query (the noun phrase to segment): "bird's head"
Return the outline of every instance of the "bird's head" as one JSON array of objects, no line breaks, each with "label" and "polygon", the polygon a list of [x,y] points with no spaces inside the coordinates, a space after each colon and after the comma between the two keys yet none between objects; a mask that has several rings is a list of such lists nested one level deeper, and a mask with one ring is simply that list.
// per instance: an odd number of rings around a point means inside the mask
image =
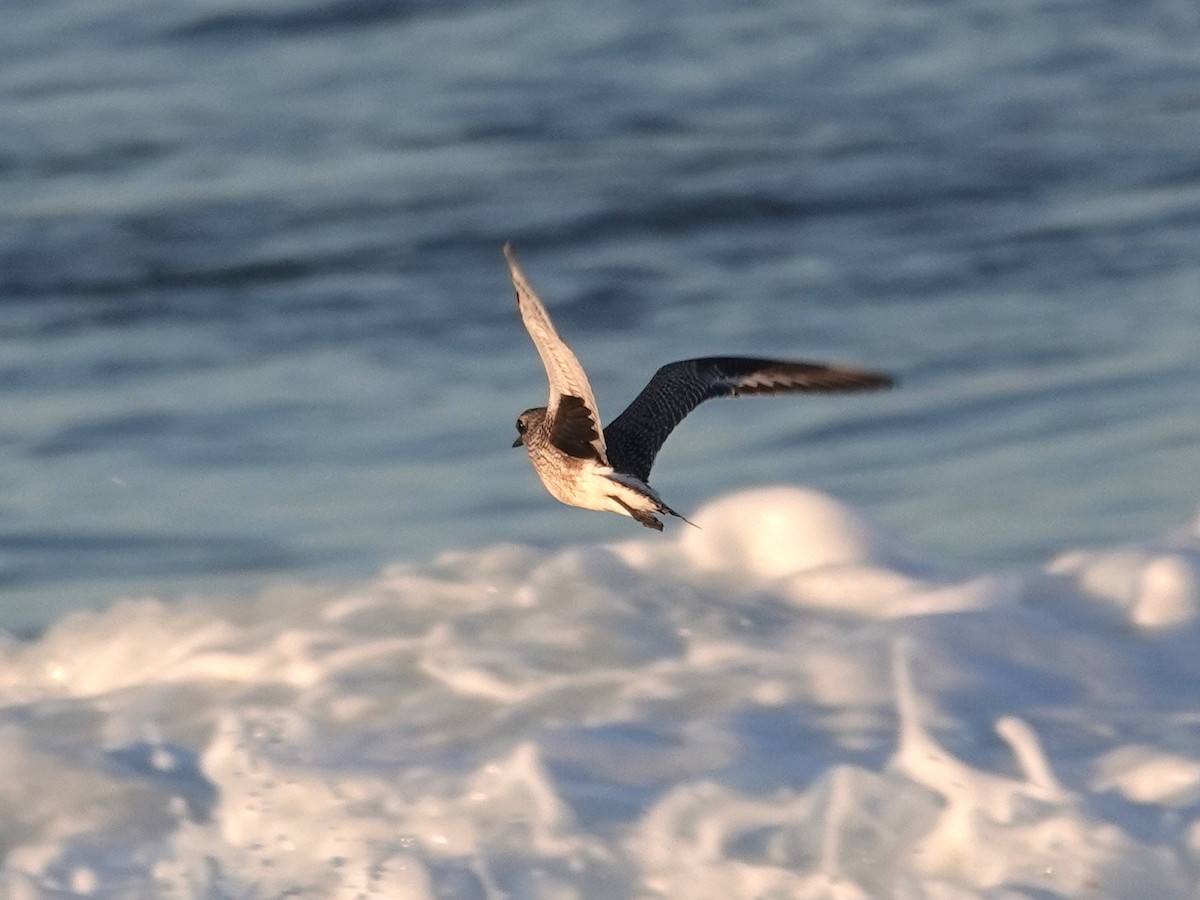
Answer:
[{"label": "bird's head", "polygon": [[511,446],[515,448],[524,444],[529,431],[541,423],[545,418],[547,411],[545,407],[530,408],[520,414],[516,422],[518,436]]}]

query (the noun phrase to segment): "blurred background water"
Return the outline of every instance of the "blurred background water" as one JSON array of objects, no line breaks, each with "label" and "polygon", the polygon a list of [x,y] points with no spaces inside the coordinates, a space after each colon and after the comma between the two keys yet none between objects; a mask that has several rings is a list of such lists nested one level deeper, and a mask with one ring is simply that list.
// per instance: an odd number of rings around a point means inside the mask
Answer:
[{"label": "blurred background water", "polygon": [[894,371],[903,388],[885,395],[709,404],[685,423],[660,456],[654,484],[684,514],[722,491],[768,483],[806,484],[840,496],[946,559],[985,568],[1034,563],[1065,547],[1154,536],[1192,519],[1200,496],[1200,12],[1192,2],[841,0],[834,2],[422,2],[418,0],[11,1],[0,46],[0,627],[29,634],[68,610],[125,594],[218,591],[269,580],[361,577],[389,561],[508,540],[540,544],[641,535],[633,522],[556,505],[511,443],[516,413],[544,401],[544,375],[517,317],[499,246],[510,238],[564,334],[590,371],[602,412],[611,420],[659,363],[695,354],[744,353],[845,361]]}]

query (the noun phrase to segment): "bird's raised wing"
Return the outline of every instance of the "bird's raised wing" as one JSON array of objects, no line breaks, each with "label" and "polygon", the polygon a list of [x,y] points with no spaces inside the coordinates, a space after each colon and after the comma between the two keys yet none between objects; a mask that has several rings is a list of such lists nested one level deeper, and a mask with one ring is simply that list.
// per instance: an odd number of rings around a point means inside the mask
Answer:
[{"label": "bird's raised wing", "polygon": [[547,419],[551,432],[551,441],[570,456],[591,457],[607,464],[605,439],[598,408],[585,372],[574,354],[558,335],[541,301],[529,283],[514,255],[511,244],[506,243],[503,248],[515,289],[520,314],[543,362],[549,381],[549,399],[547,405]]},{"label": "bird's raised wing", "polygon": [[657,454],[672,430],[699,404],[714,397],[815,392],[865,391],[891,387],[895,381],[889,376],[873,372],[813,363],[734,357],[708,357],[672,362],[660,368],[636,398],[604,431],[610,463],[618,471],[628,473],[646,481]]}]

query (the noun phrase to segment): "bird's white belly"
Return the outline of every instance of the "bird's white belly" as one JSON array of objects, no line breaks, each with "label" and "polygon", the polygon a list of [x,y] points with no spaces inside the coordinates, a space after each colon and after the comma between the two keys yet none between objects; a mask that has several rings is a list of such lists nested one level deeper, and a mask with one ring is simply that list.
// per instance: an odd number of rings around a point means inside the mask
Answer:
[{"label": "bird's white belly", "polygon": [[591,460],[573,460],[565,467],[558,461],[544,468],[534,463],[539,476],[550,494],[564,504],[592,510],[615,512],[629,517],[629,508],[651,512],[661,512],[661,503],[657,503],[646,493],[653,494],[647,487],[645,492],[622,482],[632,477],[618,474],[613,479],[614,469]]}]

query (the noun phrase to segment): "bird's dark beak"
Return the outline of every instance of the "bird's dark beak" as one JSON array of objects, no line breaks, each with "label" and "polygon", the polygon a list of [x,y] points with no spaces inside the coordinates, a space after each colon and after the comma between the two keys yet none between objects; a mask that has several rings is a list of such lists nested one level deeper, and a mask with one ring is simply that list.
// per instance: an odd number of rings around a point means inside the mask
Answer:
[{"label": "bird's dark beak", "polygon": [[512,445],[513,449],[520,446],[523,445],[524,441],[523,436],[519,435]]}]

